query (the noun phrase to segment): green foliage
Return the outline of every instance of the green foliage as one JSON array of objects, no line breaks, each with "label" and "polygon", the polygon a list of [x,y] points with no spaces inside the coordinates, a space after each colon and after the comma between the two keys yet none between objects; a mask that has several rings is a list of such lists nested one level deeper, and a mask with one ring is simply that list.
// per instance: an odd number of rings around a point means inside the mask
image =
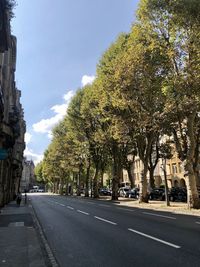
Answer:
[{"label": "green foliage", "polygon": [[[66,177],[75,172],[83,177],[90,162],[95,170],[95,183],[97,184],[97,177],[100,169],[110,168],[109,164],[113,163],[113,181],[117,182],[121,166],[128,166],[127,157],[130,151],[134,151],[134,155],[138,154],[144,165],[144,178],[142,186],[143,201],[147,191],[146,176],[149,164],[155,168],[151,161],[151,156],[157,149],[159,140],[166,134],[173,137],[180,159],[187,162],[186,166],[193,166],[193,173],[200,160],[197,151],[199,151],[200,129],[200,39],[200,0],[141,0],[137,14],[137,22],[133,24],[130,32],[126,34],[121,34],[117,39],[105,52],[97,65],[97,76],[93,84],[78,89],[70,104],[64,119],[53,131],[53,139],[45,155],[42,167],[43,176],[53,181],[56,177]],[[160,147],[159,155],[165,158],[171,158],[171,147],[166,143]],[[193,174],[190,167],[191,179]]]},{"label": "green foliage", "polygon": [[159,151],[160,157],[164,159],[171,159],[173,155],[174,152],[172,147],[171,143],[167,142],[166,143],[162,143],[160,146]]},{"label": "green foliage", "polygon": [[43,171],[43,163],[41,162],[37,164],[34,170],[34,173],[36,177],[36,181],[39,182],[44,182]]}]

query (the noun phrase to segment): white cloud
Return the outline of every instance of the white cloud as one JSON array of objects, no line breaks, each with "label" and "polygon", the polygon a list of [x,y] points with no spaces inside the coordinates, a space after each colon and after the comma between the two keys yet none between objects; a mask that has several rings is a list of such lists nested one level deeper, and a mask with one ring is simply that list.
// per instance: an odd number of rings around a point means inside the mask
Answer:
[{"label": "white cloud", "polygon": [[39,154],[33,153],[33,151],[26,147],[25,151],[24,152],[24,156],[28,159],[30,160],[31,159],[33,160],[35,165],[36,165],[41,161],[42,161],[44,156]]},{"label": "white cloud", "polygon": [[63,96],[63,100],[64,99],[66,103],[60,105],[58,104],[51,107],[51,111],[52,110],[57,114],[52,117],[47,119],[43,119],[40,121],[32,125],[34,131],[40,133],[47,133],[49,138],[53,137],[52,136],[51,131],[54,126],[61,120],[62,120],[66,113],[67,108],[71,99],[74,94],[73,90],[68,92]]},{"label": "white cloud", "polygon": [[50,133],[52,128],[62,119],[63,115],[60,114],[56,114],[56,115],[48,119],[43,119],[37,123],[33,124],[33,129],[35,132],[42,133]]},{"label": "white cloud", "polygon": [[82,77],[81,84],[82,82],[82,86],[84,86],[88,84],[90,84],[94,81],[95,77],[96,76],[91,76],[85,75]]},{"label": "white cloud", "polygon": [[[32,125],[34,131],[40,133],[47,133],[49,138],[51,139],[52,137],[52,133],[51,131],[54,126],[61,120],[62,120],[66,113],[66,111],[72,97],[73,97],[74,93],[72,90],[69,90],[63,97],[63,98],[65,102],[64,104],[57,104],[51,107],[51,109],[55,114],[55,115],[51,117],[46,119],[42,119],[42,120]],[[95,77],[96,76],[93,76],[83,75],[81,82],[84,87],[86,84],[90,84],[94,81]]]},{"label": "white cloud", "polygon": [[30,143],[32,136],[30,133],[26,132],[25,135],[25,143],[28,144]]},{"label": "white cloud", "polygon": [[64,116],[66,114],[67,106],[69,105],[65,104],[61,104],[63,105],[56,105],[52,107],[51,106],[51,110],[53,110],[53,111],[61,116]]},{"label": "white cloud", "polygon": [[64,95],[63,98],[68,104],[69,102],[73,96],[74,94],[75,93],[71,90],[72,91],[66,92],[68,93]]},{"label": "white cloud", "polygon": [[[38,122],[37,122],[32,125],[34,132],[45,134],[47,134],[48,138],[52,140],[52,130],[58,122],[62,120],[66,113],[67,109],[72,97],[73,97],[74,93],[71,89],[62,97],[64,101],[64,103],[60,104],[56,104],[49,109],[51,110],[55,113],[54,116],[48,118],[44,118]],[[27,147],[25,148],[24,154],[28,159],[32,159],[36,165],[38,163],[43,160],[43,155],[37,154]],[[95,78],[95,76],[83,75],[81,82],[82,86],[84,86],[93,82]],[[29,144],[31,140],[32,136],[28,131],[25,135],[25,140],[26,144]]]}]

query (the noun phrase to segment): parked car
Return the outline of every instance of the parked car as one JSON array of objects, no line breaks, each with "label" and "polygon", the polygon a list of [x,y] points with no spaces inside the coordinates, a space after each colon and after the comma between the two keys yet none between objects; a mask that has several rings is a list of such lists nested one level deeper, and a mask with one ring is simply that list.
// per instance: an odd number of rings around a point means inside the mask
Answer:
[{"label": "parked car", "polygon": [[130,188],[128,187],[121,187],[123,188],[119,188],[119,196],[122,197],[129,197]]},{"label": "parked car", "polygon": [[154,188],[149,194],[149,200],[164,200],[165,198],[165,192],[164,188]]},{"label": "parked car", "polygon": [[174,201],[187,202],[187,192],[186,188],[176,187],[172,187],[169,191],[169,199],[170,201]]},{"label": "parked car", "polygon": [[133,198],[138,199],[139,197],[139,188],[134,188],[130,190],[128,194],[129,199],[130,198]]},{"label": "parked car", "polygon": [[101,188],[99,191],[99,195],[102,196],[111,196],[111,191],[109,189],[105,188]]},{"label": "parked car", "polygon": [[38,192],[44,192],[44,189],[38,189]]}]

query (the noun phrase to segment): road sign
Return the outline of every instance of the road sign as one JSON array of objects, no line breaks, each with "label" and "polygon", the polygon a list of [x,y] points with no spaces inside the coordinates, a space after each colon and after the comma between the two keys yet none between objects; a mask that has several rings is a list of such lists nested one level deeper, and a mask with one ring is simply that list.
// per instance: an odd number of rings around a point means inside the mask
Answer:
[{"label": "road sign", "polygon": [[0,160],[3,160],[7,158],[8,156],[8,151],[9,150],[0,148]]}]

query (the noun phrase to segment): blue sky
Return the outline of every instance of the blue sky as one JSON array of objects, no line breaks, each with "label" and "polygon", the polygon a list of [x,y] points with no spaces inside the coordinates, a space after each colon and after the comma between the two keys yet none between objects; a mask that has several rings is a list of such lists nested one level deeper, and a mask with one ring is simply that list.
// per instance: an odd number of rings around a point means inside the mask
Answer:
[{"label": "blue sky", "polygon": [[59,0],[55,1],[43,0],[17,0],[18,4],[14,11],[16,16],[12,21],[12,32],[17,38],[17,63],[16,78],[17,86],[22,92],[21,102],[23,106],[27,128],[26,137],[26,149],[24,154],[29,159],[33,159],[35,163],[42,159],[43,154],[48,145],[51,141],[51,128],[62,119],[66,111],[68,103],[76,90],[94,79],[97,64],[100,58],[103,53],[117,37],[122,32],[128,32],[135,18],[135,13],[139,0]]}]

